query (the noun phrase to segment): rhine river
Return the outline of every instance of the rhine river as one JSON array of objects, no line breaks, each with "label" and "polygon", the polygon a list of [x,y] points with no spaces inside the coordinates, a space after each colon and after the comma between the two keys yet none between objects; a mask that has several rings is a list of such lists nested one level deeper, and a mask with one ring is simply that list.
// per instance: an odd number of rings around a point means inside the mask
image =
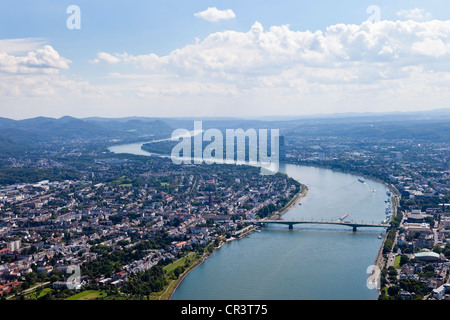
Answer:
[{"label": "rhine river", "polygon": [[[295,225],[292,231],[286,226],[275,225],[262,228],[262,232],[256,232],[245,238],[229,242],[214,252],[212,256],[188,274],[174,293],[172,300],[377,300],[377,291],[367,287],[366,282],[369,276],[366,269],[374,263],[382,242],[377,236],[382,232],[385,236],[385,228],[361,228],[355,233],[350,227],[322,225]],[[308,186],[308,192],[299,205],[289,211],[283,216],[283,220],[336,220],[348,213],[347,221],[379,223],[386,218],[385,209],[387,205],[386,185],[366,179],[365,183],[358,182],[362,177],[321,168],[280,163],[280,171]],[[140,149],[141,143],[110,147],[110,152],[148,155],[150,154]]]}]

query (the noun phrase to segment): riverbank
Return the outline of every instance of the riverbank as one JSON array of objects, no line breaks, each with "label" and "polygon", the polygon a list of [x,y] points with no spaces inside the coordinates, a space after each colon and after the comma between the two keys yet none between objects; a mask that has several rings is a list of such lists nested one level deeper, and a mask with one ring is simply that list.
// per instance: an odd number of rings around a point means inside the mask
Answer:
[{"label": "riverbank", "polygon": [[[392,215],[391,219],[397,215],[397,208],[400,204],[399,202],[401,197],[400,193],[396,187],[390,183],[379,178],[375,177],[355,171],[349,170],[344,170],[340,168],[336,168],[332,166],[320,164],[314,164],[300,163],[302,164],[295,163],[291,164],[318,167],[331,170],[343,173],[350,174],[362,177],[366,180],[370,180],[384,185],[388,189],[390,193],[390,197],[392,208]],[[387,263],[383,253],[384,249],[384,245],[386,240],[386,233],[382,239],[380,247],[375,258],[374,265],[381,269],[380,270],[384,269]],[[377,289],[378,297],[381,293],[380,289]]]},{"label": "riverbank", "polygon": [[[198,257],[199,253],[197,252],[191,252],[186,256],[174,262],[173,264],[177,264],[181,261],[185,267],[186,259],[188,259],[189,263],[189,266],[185,269],[183,273],[179,275],[177,279],[172,279],[168,285],[164,287],[162,291],[151,294],[151,300],[170,300],[178,287],[185,278],[190,272],[194,270],[200,265],[208,258],[218,249],[223,245],[223,241],[217,247],[209,248],[214,246],[214,243],[212,243],[206,247],[201,257]],[[189,260],[192,258],[194,259],[191,263]]]},{"label": "riverbank", "polygon": [[307,186],[302,184],[301,186],[301,190],[291,199],[279,213],[277,213],[270,217],[270,219],[274,219],[276,215],[280,219],[286,213],[300,204],[302,199],[306,196],[308,192],[308,188]]},{"label": "riverbank", "polygon": [[[280,217],[297,205],[306,193],[307,190],[303,189],[302,192],[293,197],[284,208],[277,213],[278,217]],[[176,287],[174,281],[170,284],[175,286],[173,287],[176,289],[181,282],[184,281],[186,276],[209,257],[212,255],[208,251],[208,256],[207,256],[196,264],[187,270],[180,278],[176,280]],[[166,292],[172,291],[170,295],[169,299],[172,299],[173,295],[176,290],[172,290],[170,289]],[[302,179],[302,175],[297,175],[296,181],[300,181]],[[344,171],[336,169],[330,168],[326,168],[335,171],[339,171],[343,172]],[[357,172],[355,174],[359,176],[365,176]],[[312,166],[318,168],[323,167],[319,165]],[[369,177],[370,179],[375,181],[374,177]],[[166,295],[163,299],[167,299]],[[319,176],[316,180],[321,178]],[[375,250],[374,255],[377,254]],[[349,173],[348,171],[344,173]],[[242,243],[247,243],[246,241]],[[377,242],[377,247],[379,245]],[[370,258],[370,260],[372,259],[374,258]],[[216,249],[212,250],[215,251]],[[311,270],[314,271],[314,269]]]},{"label": "riverbank", "polygon": [[173,295],[178,287],[184,279],[190,272],[194,270],[206,260],[212,253],[211,253],[207,255],[209,256],[203,256],[201,260],[196,262],[196,263],[182,274],[179,278],[180,279],[175,280],[175,284],[169,292],[170,292],[169,296],[167,299],[167,300],[171,300]]},{"label": "riverbank", "polygon": [[[225,244],[235,240],[238,240],[250,235],[260,229],[260,228],[254,225],[249,225],[240,230],[236,235],[224,241],[222,240],[218,246],[214,248],[211,252],[204,256],[203,256],[201,260],[197,262],[191,267],[182,274],[179,279],[177,279],[175,284],[171,290],[168,300],[171,300],[176,290],[185,278],[194,270],[204,262],[210,257],[212,256],[215,251],[219,249]],[[301,190],[282,208],[280,212],[275,213],[270,219],[279,218],[287,212],[299,204],[303,198],[307,195],[308,190],[307,186],[301,184]]]}]

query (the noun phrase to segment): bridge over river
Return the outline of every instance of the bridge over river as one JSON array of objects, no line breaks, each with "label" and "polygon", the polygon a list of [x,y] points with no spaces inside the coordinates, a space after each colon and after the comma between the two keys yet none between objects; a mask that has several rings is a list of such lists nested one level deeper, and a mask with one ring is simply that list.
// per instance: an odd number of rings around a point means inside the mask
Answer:
[{"label": "bridge over river", "polygon": [[312,220],[266,220],[246,220],[246,222],[259,225],[272,224],[277,224],[288,225],[289,229],[293,229],[293,225],[300,224],[321,224],[336,225],[340,225],[352,227],[354,232],[356,232],[358,228],[364,227],[377,228],[388,228],[390,225],[386,223],[374,223],[358,222],[338,220],[336,221]]}]

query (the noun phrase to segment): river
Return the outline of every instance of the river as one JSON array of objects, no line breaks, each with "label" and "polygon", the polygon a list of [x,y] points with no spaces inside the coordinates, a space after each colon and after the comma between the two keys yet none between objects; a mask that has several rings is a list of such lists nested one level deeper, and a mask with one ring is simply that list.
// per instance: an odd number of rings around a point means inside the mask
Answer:
[{"label": "river", "polygon": [[[368,277],[367,268],[374,263],[382,242],[377,236],[385,229],[361,228],[355,233],[350,227],[322,225],[295,225],[293,231],[284,226],[277,225],[262,228],[262,232],[252,234],[248,237],[225,244],[203,263],[189,273],[174,293],[172,300],[260,300],[377,300],[377,290],[367,288],[366,282]],[[364,183],[357,181],[363,177],[321,168],[281,163],[279,170],[308,186],[308,195],[302,199],[301,204],[290,210],[282,217],[286,220],[300,220],[304,219],[325,220],[336,220],[348,213],[346,220],[360,222],[379,223],[386,218],[385,212],[387,195],[387,188],[383,184],[369,180]],[[150,155],[140,148],[142,143],[110,147],[110,152]]]}]

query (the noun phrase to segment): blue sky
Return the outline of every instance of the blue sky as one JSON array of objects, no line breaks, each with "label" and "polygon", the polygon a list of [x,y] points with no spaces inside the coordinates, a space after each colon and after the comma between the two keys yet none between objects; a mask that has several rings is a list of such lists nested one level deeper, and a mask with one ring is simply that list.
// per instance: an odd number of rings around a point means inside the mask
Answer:
[{"label": "blue sky", "polygon": [[[0,117],[25,118],[41,115],[58,117],[63,115],[84,116],[198,116],[246,116],[378,111],[419,110],[447,107],[448,93],[447,63],[450,53],[450,30],[449,26],[450,8],[448,1],[270,1],[266,0],[180,1],[165,0],[147,1],[17,0],[1,2],[0,8]],[[81,30],[69,30],[65,24],[69,16],[65,11],[71,4],[80,7]],[[377,27],[365,26],[366,20],[372,15],[366,10],[373,5],[378,6],[381,19]],[[421,99],[414,97],[419,90]]]},{"label": "blue sky", "polygon": [[[395,14],[402,9],[424,8],[436,18],[444,20],[450,18],[450,6],[447,1],[416,1],[406,0],[402,1],[346,0],[337,1],[333,0],[304,1],[300,0],[280,1],[269,0],[211,1],[194,0],[125,1],[97,0],[93,1],[79,0],[62,1],[48,0],[5,1],[0,4],[0,38],[46,38],[65,55],[72,55],[74,60],[78,57],[88,56],[97,51],[127,51],[137,54],[147,51],[163,54],[192,42],[195,37],[202,38],[211,33],[230,29],[245,32],[257,21],[267,27],[275,25],[290,25],[292,30],[323,30],[328,26],[339,23],[358,24],[370,17],[366,10],[371,5],[378,5],[381,10],[381,19],[395,20],[399,17]],[[236,19],[228,20],[212,23],[194,17],[194,13],[207,9],[214,6],[220,9],[232,9],[236,14]],[[78,5],[81,10],[82,28],[76,32],[66,29],[66,19],[70,16],[66,12],[67,7],[73,4]]]}]

